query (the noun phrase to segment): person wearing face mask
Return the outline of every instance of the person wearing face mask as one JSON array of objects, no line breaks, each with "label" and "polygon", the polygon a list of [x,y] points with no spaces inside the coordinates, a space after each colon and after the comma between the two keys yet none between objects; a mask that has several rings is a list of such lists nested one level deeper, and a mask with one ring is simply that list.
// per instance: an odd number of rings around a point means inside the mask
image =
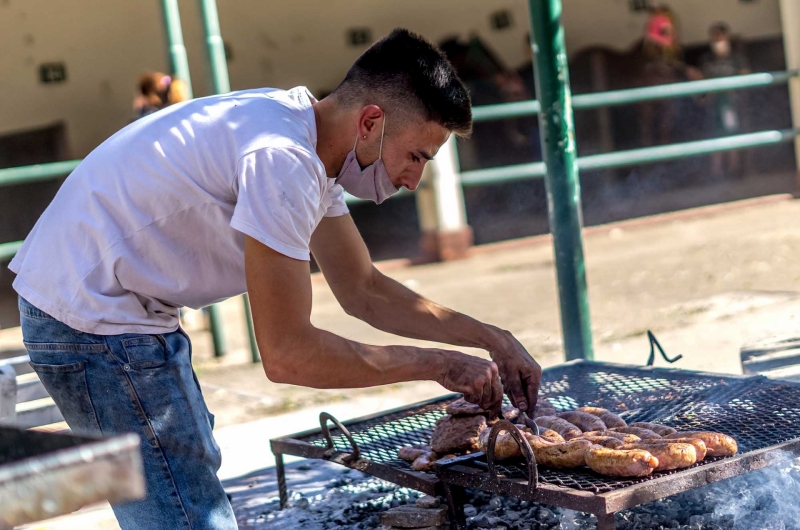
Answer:
[{"label": "person wearing face mask", "polygon": [[[276,382],[320,388],[353,388],[429,379],[487,409],[499,409],[504,391],[521,410],[532,410],[536,403],[542,369],[509,332],[440,306],[377,271],[345,205],[344,191],[379,204],[402,188],[417,189],[424,166],[452,134],[468,135],[472,125],[470,96],[441,51],[417,35],[399,28],[366,50],[333,93],[318,102],[306,88],[247,90],[181,102],[129,124],[90,153],[67,179],[12,261],[24,339],[34,369],[75,433],[104,434],[133,431],[141,437],[147,496],[139,501],[112,506],[122,529],[236,529],[234,514],[216,475],[221,456],[212,434],[213,422],[192,369],[190,341],[178,324],[180,307],[202,307],[245,292],[249,293],[257,341],[266,377]],[[487,350],[490,360],[447,349],[362,344],[312,325],[310,259],[312,253],[344,311],[389,334]]]},{"label": "person wearing face mask", "polygon": [[[749,73],[749,68],[746,58],[739,48],[732,45],[730,30],[727,24],[720,22],[711,26],[709,31],[710,41],[710,49],[701,60],[701,66],[704,77],[709,78],[727,77]],[[741,133],[741,106],[740,95],[735,92],[722,92],[706,95],[705,100],[707,111],[708,127],[713,136],[726,136]],[[712,153],[712,175],[719,178],[724,176],[727,162],[727,170],[734,176],[739,175],[741,171],[741,160],[740,153],[734,150],[723,153]]]}]

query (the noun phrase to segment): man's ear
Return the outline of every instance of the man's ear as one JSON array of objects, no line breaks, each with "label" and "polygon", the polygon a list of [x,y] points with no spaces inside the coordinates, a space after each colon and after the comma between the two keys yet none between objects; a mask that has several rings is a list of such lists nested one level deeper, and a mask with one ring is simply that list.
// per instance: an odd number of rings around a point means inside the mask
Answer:
[{"label": "man's ear", "polygon": [[363,108],[359,116],[359,135],[362,139],[365,135],[368,136],[374,131],[380,132],[380,125],[379,120],[384,116],[384,112],[378,105],[368,105]]}]

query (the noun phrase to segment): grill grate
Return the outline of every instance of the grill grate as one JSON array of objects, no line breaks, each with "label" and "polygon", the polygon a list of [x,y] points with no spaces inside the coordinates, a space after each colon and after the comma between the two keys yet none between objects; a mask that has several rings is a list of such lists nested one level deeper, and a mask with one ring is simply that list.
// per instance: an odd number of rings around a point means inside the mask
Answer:
[{"label": "grill grate", "polygon": [[[651,369],[593,363],[573,363],[549,369],[544,372],[541,395],[548,398],[561,411],[584,405],[600,406],[619,413],[629,423],[640,421],[656,421],[680,430],[713,430],[736,437],[741,453],[767,448],[800,437],[800,385],[770,380],[763,377],[738,378],[673,370]],[[397,450],[405,445],[428,444],[436,420],[444,415],[444,409],[453,397],[438,402],[346,425],[360,447],[362,458],[400,470],[411,471],[410,464],[397,458]],[[655,478],[680,472],[659,473],[640,479],[612,479],[595,474],[588,470],[559,471],[540,469],[539,482],[599,494],[645,482]],[[499,465],[497,471],[510,478],[526,478],[524,465]],[[327,444],[320,433],[316,432],[296,439],[324,448]],[[350,446],[346,438],[333,430],[334,445],[339,451],[350,452]],[[719,459],[708,458],[695,466],[707,465]]]}]

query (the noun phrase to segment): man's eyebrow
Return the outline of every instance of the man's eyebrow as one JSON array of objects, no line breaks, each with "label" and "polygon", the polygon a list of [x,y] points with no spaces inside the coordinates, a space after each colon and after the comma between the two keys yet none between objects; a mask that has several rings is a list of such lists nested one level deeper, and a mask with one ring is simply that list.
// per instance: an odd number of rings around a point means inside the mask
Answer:
[{"label": "man's eyebrow", "polygon": [[425,151],[422,150],[418,150],[418,154],[423,158],[429,161],[433,159],[433,156],[432,156]]}]

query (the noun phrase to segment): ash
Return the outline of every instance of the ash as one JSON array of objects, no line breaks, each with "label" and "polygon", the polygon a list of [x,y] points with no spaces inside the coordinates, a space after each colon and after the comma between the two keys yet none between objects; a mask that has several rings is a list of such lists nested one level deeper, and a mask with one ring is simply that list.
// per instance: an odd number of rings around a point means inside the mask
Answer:
[{"label": "ash", "polygon": [[[618,530],[800,530],[800,460],[792,461],[616,513],[616,522]],[[247,515],[239,518],[240,528],[267,528],[279,530],[314,530],[343,529],[362,530],[379,528],[379,513],[391,507],[414,503],[421,493],[330,464],[323,466],[316,463],[297,466],[292,473],[296,479],[305,473],[309,481],[295,488],[289,479],[290,506],[280,511],[277,496],[267,499],[261,498],[257,505],[237,506],[234,492],[234,507],[237,513]],[[561,509],[488,493],[468,490],[465,510],[468,530],[596,530],[596,518],[592,515]]]}]

